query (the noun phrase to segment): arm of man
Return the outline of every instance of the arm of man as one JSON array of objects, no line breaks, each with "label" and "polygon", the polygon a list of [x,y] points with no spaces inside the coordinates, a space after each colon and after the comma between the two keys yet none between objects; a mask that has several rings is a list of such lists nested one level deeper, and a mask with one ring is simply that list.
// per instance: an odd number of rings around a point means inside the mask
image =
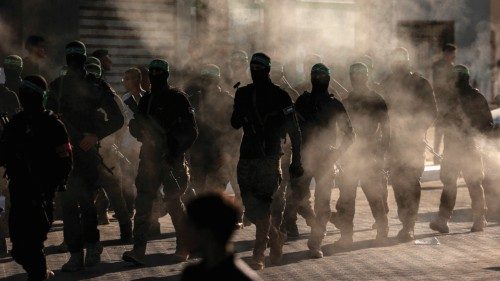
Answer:
[{"label": "arm of man", "polygon": [[70,143],[68,134],[64,125],[60,120],[56,119],[53,126],[51,133],[53,137],[53,146],[55,147],[55,151],[54,175],[54,184],[59,185],[65,185],[68,177],[73,165],[72,152],[72,148]]},{"label": "arm of man", "polygon": [[284,96],[284,106],[283,113],[285,117],[285,121],[286,131],[290,138],[292,151],[291,172],[293,172],[294,176],[300,176],[304,173],[301,164],[301,146],[302,138],[300,129],[298,123],[293,103],[289,95],[285,91]]},{"label": "arm of man", "polygon": [[242,105],[242,95],[243,93],[241,89],[237,89],[234,100],[233,111],[231,118],[231,126],[235,129],[240,129],[245,123],[245,115],[246,113]]},{"label": "arm of man", "polygon": [[176,105],[179,109],[179,116],[178,120],[169,134],[168,133],[167,140],[174,143],[169,143],[169,147],[173,148],[172,154],[171,156],[175,158],[181,155],[187,151],[194,143],[198,135],[198,130],[194,114],[194,110],[186,97],[182,94],[180,94],[178,100],[178,104]]},{"label": "arm of man", "polygon": [[119,105],[116,101],[113,94],[108,93],[103,93],[101,100],[101,107],[106,113],[108,120],[100,123],[96,131],[96,137],[100,140],[108,136],[122,128],[124,124],[124,117]]},{"label": "arm of man", "polygon": [[[345,108],[341,102],[337,101],[337,104],[333,108],[334,112],[331,114],[335,114],[336,118],[332,118],[331,120],[335,120],[339,131],[341,136],[341,141],[336,151],[337,155],[336,156],[337,160],[354,142],[355,138],[355,134],[349,117],[347,112]],[[333,143],[332,147],[335,145]]]},{"label": "arm of man", "polygon": [[382,136],[381,137],[381,155],[385,155],[390,145],[391,132],[390,129],[390,122],[387,105],[384,101],[382,105],[381,103],[381,112],[380,127]]},{"label": "arm of man", "polygon": [[437,117],[437,107],[435,98],[433,90],[429,82],[425,78],[420,78],[419,92],[418,93],[421,100],[420,107],[420,124],[417,126],[425,130],[426,130],[432,125]]}]

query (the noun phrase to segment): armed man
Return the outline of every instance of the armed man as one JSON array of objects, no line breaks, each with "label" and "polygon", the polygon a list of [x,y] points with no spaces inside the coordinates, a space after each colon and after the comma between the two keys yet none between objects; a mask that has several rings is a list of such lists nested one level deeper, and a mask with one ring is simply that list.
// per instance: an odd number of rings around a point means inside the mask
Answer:
[{"label": "armed man", "polygon": [[[0,114],[3,120],[7,120],[13,116],[14,114],[18,112],[20,107],[18,98],[16,93],[7,88],[4,84],[0,84]],[[6,207],[3,214],[0,217],[0,256],[7,255],[7,246],[6,239],[8,236],[8,226],[9,198],[6,179],[2,177],[0,180],[0,194],[6,197]],[[8,56],[4,61],[4,67],[17,69],[18,72],[22,67],[22,60],[16,56]],[[4,169],[0,166],[0,176],[4,174]],[[4,128],[0,122],[0,136]]]},{"label": "armed man", "polygon": [[231,163],[231,157],[236,154],[234,142],[238,140],[238,136],[227,121],[230,120],[231,108],[234,101],[228,92],[222,90],[220,84],[221,75],[218,65],[209,64],[202,67],[201,76],[201,90],[190,96],[190,101],[196,111],[199,135],[190,151],[190,163],[192,182],[197,192],[212,190],[224,191],[231,175],[228,167]]},{"label": "armed man", "polygon": [[[71,142],[74,149],[74,168],[69,178],[67,191],[63,193],[61,199],[63,207],[64,239],[71,255],[69,261],[61,267],[63,271],[76,271],[99,264],[102,247],[99,242],[100,238],[99,231],[97,227],[97,216],[94,198],[99,186],[99,181],[106,177],[103,173],[109,172],[98,151],[99,141],[120,129],[124,123],[124,118],[118,105],[112,95],[95,82],[93,75],[89,75],[84,68],[86,57],[86,47],[82,42],[74,41],[66,45],[66,58],[68,70],[66,75],[60,77],[51,83],[47,101],[47,107],[56,112],[67,127]],[[87,251],[84,260],[84,247]]]},{"label": "armed man", "polygon": [[[454,111],[454,108],[449,106],[453,103],[449,101],[451,97],[450,89],[448,83],[448,78],[453,68],[456,55],[456,46],[452,44],[445,44],[442,50],[442,58],[435,62],[432,67],[433,85],[438,111],[438,119],[436,120],[434,138],[434,149],[439,153],[444,131],[446,129],[443,123],[445,123],[444,116],[449,110]],[[434,160],[435,165],[441,160],[435,155]]]},{"label": "armed man", "polygon": [[297,177],[303,174],[300,155],[301,138],[292,101],[287,93],[272,82],[269,76],[271,65],[271,60],[265,53],[257,53],[252,56],[250,67],[253,83],[238,89],[235,96],[234,107],[230,122],[235,129],[243,128],[243,137],[240,149],[240,158],[237,169],[238,179],[245,211],[246,218],[256,225],[256,238],[254,246],[251,267],[257,270],[264,269],[264,259],[268,241],[270,240],[270,260],[272,264],[280,264],[282,257],[282,249],[285,238],[285,234],[280,231],[283,209],[274,208],[271,214],[271,204],[278,198],[272,198],[279,186],[281,179],[280,157],[283,153],[282,142],[288,134],[292,143],[292,161],[289,169],[292,177]]},{"label": "armed man", "polygon": [[185,154],[197,138],[197,128],[194,116],[194,111],[184,93],[171,87],[168,82],[169,74],[169,65],[166,60],[156,59],[149,64],[149,73],[151,84],[151,92],[146,93],[139,101],[138,110],[129,124],[130,134],[142,143],[138,173],[136,180],[137,195],[136,202],[136,213],[134,219],[134,248],[130,251],[126,251],[123,255],[123,260],[139,265],[145,264],[145,257],[147,241],[147,233],[151,224],[151,215],[153,202],[157,195],[158,190],[163,184],[163,190],[166,198],[167,210],[171,217],[176,233],[177,244],[174,256],[179,261],[185,261],[189,256],[189,251],[186,239],[185,226],[185,211],[181,197],[188,185],[189,176],[185,158]]},{"label": "armed man", "polygon": [[398,210],[399,219],[403,225],[397,236],[400,242],[407,242],[414,239],[414,227],[418,213],[421,191],[420,179],[424,170],[425,160],[425,134],[436,118],[437,110],[432,88],[427,80],[420,75],[411,71],[408,51],[400,46],[391,52],[391,69],[392,73],[382,84],[384,91],[382,95],[386,101],[391,122],[391,143],[388,153],[388,163],[391,183],[393,187]]},{"label": "armed man", "polygon": [[482,231],[486,225],[485,215],[486,211],[485,198],[482,183],[484,177],[482,159],[478,140],[487,136],[493,128],[492,116],[486,100],[482,94],[470,85],[470,78],[469,69],[462,65],[455,65],[447,77],[451,96],[448,100],[450,108],[455,108],[447,112],[443,117],[444,133],[444,150],[440,176],[444,186],[441,197],[438,216],[430,224],[430,229],[444,233],[449,233],[448,221],[451,217],[456,202],[457,190],[457,178],[462,174],[468,187],[472,205],[473,221],[472,232]]},{"label": "armed man", "polygon": [[71,147],[65,127],[53,112],[44,109],[42,100],[48,85],[41,76],[27,76],[21,84],[19,95],[23,111],[15,115],[5,128],[0,141],[0,166],[5,166],[9,180],[9,187],[11,206],[9,218],[10,232],[10,239],[12,243],[12,258],[28,272],[28,280],[46,280],[54,275],[53,271],[48,270],[43,250],[45,241],[53,220],[53,199],[56,191],[64,191],[67,178],[72,166]]},{"label": "armed man", "polygon": [[301,95],[295,104],[300,127],[303,132],[305,175],[292,182],[292,194],[294,199],[291,203],[296,204],[298,208],[308,208],[310,195],[309,186],[313,176],[316,182],[314,210],[315,214],[310,237],[307,244],[312,258],[322,258],[321,244],[326,232],[326,226],[331,216],[330,200],[335,176],[334,166],[338,159],[350,146],[354,140],[355,135],[346,111],[342,103],[329,93],[330,69],[320,62],[311,67],[311,78],[312,89],[311,93],[307,92]]},{"label": "armed man", "polygon": [[384,156],[389,146],[390,136],[390,128],[387,105],[382,97],[368,87],[369,77],[368,67],[362,63],[356,63],[350,66],[350,77],[353,90],[343,102],[356,133],[356,139],[354,143],[339,161],[341,166],[338,184],[340,191],[340,196],[336,206],[337,212],[332,219],[340,230],[341,238],[334,243],[341,248],[348,248],[352,246],[353,240],[353,222],[355,210],[355,203],[357,188],[359,183],[367,199],[376,222],[377,234],[375,242],[379,244],[384,242],[388,235],[388,220],[383,200]]},{"label": "armed man", "polygon": [[16,55],[8,55],[4,60],[5,83],[5,87],[17,94],[19,93],[19,88],[22,80],[21,75],[23,68],[23,62],[22,58]]}]

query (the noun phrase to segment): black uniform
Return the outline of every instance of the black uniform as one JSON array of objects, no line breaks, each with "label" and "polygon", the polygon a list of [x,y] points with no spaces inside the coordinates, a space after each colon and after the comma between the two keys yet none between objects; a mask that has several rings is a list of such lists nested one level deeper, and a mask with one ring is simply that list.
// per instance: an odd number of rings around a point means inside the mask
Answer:
[{"label": "black uniform", "polygon": [[341,169],[338,184],[340,191],[340,197],[336,204],[338,223],[342,234],[352,236],[356,193],[359,182],[368,201],[378,228],[384,232],[388,225],[383,197],[384,185],[384,155],[389,146],[390,134],[388,111],[387,106],[383,98],[375,92],[368,89],[364,91],[352,91],[343,102],[352,123],[356,136],[355,142],[343,156],[340,161]]},{"label": "black uniform", "polygon": [[[321,243],[331,214],[330,203],[335,174],[334,165],[340,153],[347,149],[354,140],[354,132],[345,108],[340,101],[327,92],[315,92],[311,93],[305,92],[298,99],[295,105],[303,138],[304,149],[303,150],[305,175],[292,182],[293,193],[299,194],[302,199],[297,201],[308,204],[310,195],[309,188],[309,184],[314,176],[316,182],[314,211],[315,209],[316,221],[312,229],[310,241],[318,247]],[[338,136],[342,139],[340,146],[338,144]]]},{"label": "black uniform", "polygon": [[161,185],[166,196],[167,208],[176,231],[177,243],[177,250],[186,250],[186,243],[183,225],[185,214],[181,197],[187,187],[189,176],[185,160],[185,154],[197,138],[197,128],[194,116],[194,112],[184,93],[173,88],[167,88],[161,92],[150,92],[145,94],[139,102],[137,112],[129,123],[130,133],[142,143],[138,173],[135,184],[137,189],[136,212],[134,219],[134,249],[138,247],[145,247],[147,243],[147,234],[151,224],[151,215],[153,202]]},{"label": "black uniform", "polygon": [[45,241],[53,220],[52,212],[54,208],[52,204],[55,192],[59,186],[63,186],[71,169],[71,148],[66,130],[61,121],[49,110],[31,115],[25,112],[15,115],[5,129],[0,142],[0,165],[5,167],[10,181],[9,186],[11,208],[9,217],[10,237],[12,244],[12,256],[28,273],[29,280],[45,280],[47,267],[43,250]]},{"label": "black uniform", "polygon": [[410,231],[413,229],[418,211],[421,191],[420,178],[424,170],[425,160],[425,145],[424,140],[427,129],[432,125],[436,117],[437,111],[436,104],[432,88],[427,80],[418,74],[412,72],[405,74],[392,74],[382,84],[385,91],[381,93],[386,101],[389,111],[389,115],[391,122],[391,144],[388,155],[390,178],[393,187],[398,208],[398,216],[403,225],[403,229]]},{"label": "black uniform", "polygon": [[19,101],[17,96],[16,93],[7,88],[5,85],[0,85],[0,114],[6,114],[9,118],[19,111],[20,107]]},{"label": "black uniform", "polygon": [[476,138],[485,137],[493,128],[493,120],[486,100],[483,95],[469,85],[454,88],[454,98],[451,105],[456,109],[448,112],[444,117],[444,148],[443,159],[441,167],[441,180],[444,186],[438,215],[445,219],[449,220],[455,205],[457,190],[457,179],[461,172],[466,182],[472,202],[472,210],[474,218],[484,218],[486,210],[484,192],[482,185],[483,177],[483,164],[481,154],[476,143]]},{"label": "black uniform", "polygon": [[[94,81],[93,77],[84,72],[80,73],[69,72],[64,76],[60,77],[51,83],[46,106],[60,115],[62,120],[67,127],[71,142],[74,148],[74,168],[69,178],[68,189],[62,196],[64,231],[64,239],[71,253],[81,252],[85,244],[96,244],[99,240],[99,231],[97,227],[97,215],[94,201],[96,192],[98,188],[98,180],[105,177],[97,147],[93,148],[86,152],[78,147],[85,134],[94,134],[100,140],[120,129],[124,123],[124,118],[120,109],[112,95],[102,89],[100,85]],[[101,110],[105,112],[105,116]]]},{"label": "black uniform", "polygon": [[438,152],[440,151],[440,147],[444,132],[444,128],[445,116],[449,111],[453,111],[455,109],[451,105],[452,93],[447,84],[447,79],[453,68],[453,64],[446,62],[443,58],[434,63],[432,67],[433,77],[433,87],[437,106],[438,110],[438,117],[436,121],[435,127],[434,144],[434,149]]},{"label": "black uniform", "polygon": [[203,89],[190,96],[190,101],[196,111],[196,118],[199,132],[198,137],[190,150],[190,155],[189,159],[193,183],[194,187],[199,191],[210,189],[216,189],[224,191],[230,178],[230,174],[227,168],[229,158],[233,152],[230,148],[236,146],[230,141],[234,139],[235,132],[227,121],[230,119],[231,109],[234,100],[227,92],[223,91],[218,86],[211,89]]}]

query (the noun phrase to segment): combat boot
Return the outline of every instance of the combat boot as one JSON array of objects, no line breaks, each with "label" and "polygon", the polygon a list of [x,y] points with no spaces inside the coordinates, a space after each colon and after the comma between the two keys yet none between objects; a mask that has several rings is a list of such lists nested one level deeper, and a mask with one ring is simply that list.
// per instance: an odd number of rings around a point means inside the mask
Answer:
[{"label": "combat boot", "polygon": [[284,243],[286,239],[286,235],[285,233],[280,231],[276,228],[275,227],[271,227],[270,234],[270,260],[271,264],[276,265],[280,265],[282,260],[282,250]]},{"label": "combat boot", "polygon": [[398,238],[399,242],[404,243],[409,242],[414,240],[414,238],[413,229],[412,229],[404,227],[398,232],[397,236],[397,240]]},{"label": "combat boot", "polygon": [[94,244],[88,244],[86,245],[85,266],[87,267],[91,267],[96,265],[100,263],[101,261],[101,255],[103,251],[103,249],[102,245],[98,242]]},{"label": "combat boot", "polygon": [[132,240],[132,223],[130,222],[125,224],[120,224],[120,241],[123,243],[130,243]]},{"label": "combat boot", "polygon": [[265,255],[265,251],[267,248],[269,238],[268,236],[270,228],[270,218],[266,216],[266,218],[255,221],[256,227],[256,238],[254,244],[252,259],[249,265],[252,269],[257,270],[262,270],[264,267]]},{"label": "combat boot", "polygon": [[323,253],[321,249],[321,242],[318,242],[318,240],[311,237],[308,241],[307,244],[311,258],[316,258],[314,259],[323,258]]},{"label": "combat boot", "polygon": [[188,260],[190,253],[188,249],[184,246],[177,248],[174,254],[174,256],[177,262],[184,262]]},{"label": "combat boot", "polygon": [[350,234],[341,234],[341,236],[339,240],[335,241],[333,245],[338,248],[343,249],[349,249],[353,244],[353,237],[352,233],[348,233]]},{"label": "combat boot", "polygon": [[483,229],[487,226],[487,222],[483,214],[479,216],[473,216],[473,225],[471,229],[471,232],[480,232],[485,230]]},{"label": "combat boot", "polygon": [[84,269],[84,255],[83,251],[79,251],[81,252],[70,253],[70,259],[63,265],[61,270],[64,272],[75,272]]},{"label": "combat boot", "polygon": [[139,245],[134,245],[133,249],[129,251],[124,252],[122,256],[122,258],[124,261],[133,263],[140,266],[145,265],[145,261],[146,245],[142,245],[138,246]]},{"label": "combat boot", "polygon": [[55,275],[53,271],[49,270],[46,270],[46,275],[44,280],[49,280],[53,278],[54,278]]},{"label": "combat boot", "polygon": [[331,212],[330,218],[329,219],[330,223],[331,223],[338,229],[342,228],[341,227],[340,222],[340,217],[338,213],[336,212]]},{"label": "combat boot", "polygon": [[434,220],[430,222],[429,226],[431,230],[437,231],[441,233],[449,233],[448,219],[445,218],[439,215],[434,219]]}]

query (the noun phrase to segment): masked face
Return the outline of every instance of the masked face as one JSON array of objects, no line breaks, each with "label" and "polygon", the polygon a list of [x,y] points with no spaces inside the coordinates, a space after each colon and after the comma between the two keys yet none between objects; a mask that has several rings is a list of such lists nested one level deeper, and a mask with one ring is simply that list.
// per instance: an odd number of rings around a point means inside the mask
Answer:
[{"label": "masked face", "polygon": [[368,75],[365,73],[351,73],[350,76],[351,84],[354,89],[357,89],[363,86],[365,86],[368,80]]},{"label": "masked face", "polygon": [[20,90],[19,94],[19,98],[21,105],[25,111],[32,112],[38,109],[42,108],[42,95],[39,93],[33,91],[33,90],[23,87],[21,87]]},{"label": "masked face", "polygon": [[67,54],[66,57],[67,65],[69,69],[83,69],[86,59],[86,57],[82,55],[76,54]]},{"label": "masked face", "polygon": [[266,81],[269,79],[269,75],[270,69],[258,64],[251,64],[250,68],[251,72],[251,76],[254,83],[258,84]]},{"label": "masked face", "polygon": [[393,74],[404,74],[408,72],[409,72],[410,68],[409,62],[404,60],[396,60],[391,63],[391,70]]},{"label": "masked face", "polygon": [[149,76],[150,82],[152,87],[157,88],[157,87],[161,87],[167,84],[168,79],[169,75],[168,73],[160,69],[158,69],[152,68],[154,69],[150,69]]},{"label": "masked face", "polygon": [[328,90],[328,88],[330,80],[330,76],[326,74],[313,74],[315,73],[311,74],[311,82],[313,89],[320,92],[324,92]]}]

